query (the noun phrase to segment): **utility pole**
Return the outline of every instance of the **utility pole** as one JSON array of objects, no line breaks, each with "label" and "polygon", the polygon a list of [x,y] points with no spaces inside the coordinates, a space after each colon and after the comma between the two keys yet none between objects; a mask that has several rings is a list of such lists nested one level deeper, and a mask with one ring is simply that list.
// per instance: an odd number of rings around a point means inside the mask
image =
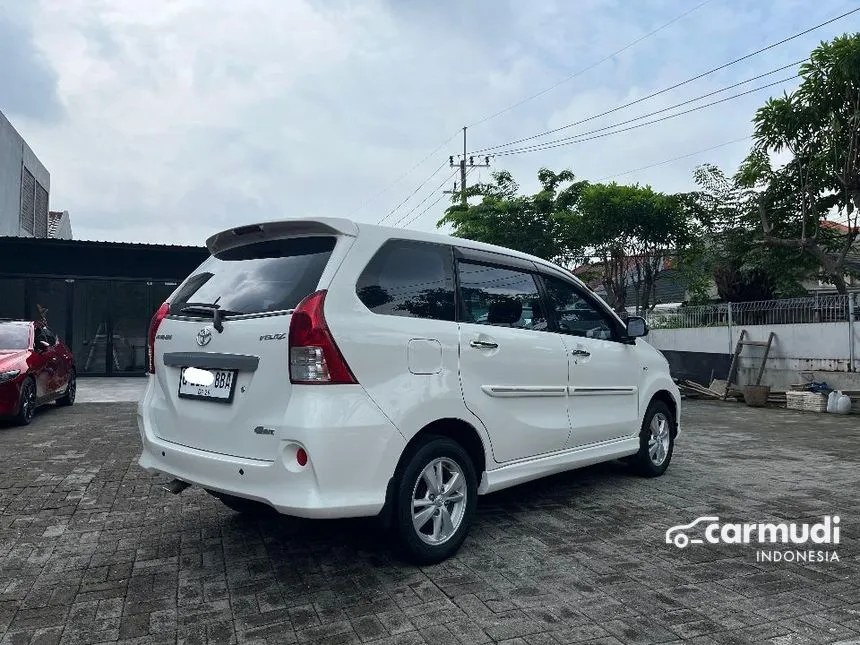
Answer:
[{"label": "utility pole", "polygon": [[[462,158],[459,162],[460,174],[460,193],[462,206],[467,206],[466,184],[467,152],[467,127],[463,126],[463,153]],[[470,168],[488,168],[490,164],[488,155],[484,157],[484,163],[475,164],[473,155],[468,158]],[[449,156],[449,166],[454,167],[454,156]],[[447,194],[450,191],[443,191]],[[456,192],[456,185],[455,190],[450,192]]]},{"label": "utility pole", "polygon": [[466,207],[467,204],[466,189],[466,166],[467,144],[467,127],[463,126],[463,156],[460,164],[461,184],[461,204]]}]

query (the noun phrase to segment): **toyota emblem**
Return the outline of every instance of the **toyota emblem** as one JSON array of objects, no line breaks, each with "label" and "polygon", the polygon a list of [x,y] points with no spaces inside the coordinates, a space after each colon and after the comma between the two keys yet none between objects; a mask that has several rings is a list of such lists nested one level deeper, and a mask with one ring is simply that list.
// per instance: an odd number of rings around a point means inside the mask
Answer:
[{"label": "toyota emblem", "polygon": [[211,331],[207,328],[203,328],[197,334],[196,339],[198,346],[205,346],[210,342],[212,335]]}]

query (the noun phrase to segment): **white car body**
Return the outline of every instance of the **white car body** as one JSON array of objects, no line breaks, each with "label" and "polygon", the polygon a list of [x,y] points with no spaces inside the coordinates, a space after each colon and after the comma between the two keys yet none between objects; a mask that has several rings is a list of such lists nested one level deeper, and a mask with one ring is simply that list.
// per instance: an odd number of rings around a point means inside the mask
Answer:
[{"label": "white car body", "polygon": [[[380,248],[391,239],[430,245],[442,258],[449,248],[459,262],[497,262],[524,272],[553,276],[592,299],[597,297],[571,273],[535,256],[448,236],[362,224],[333,217],[270,222],[216,234],[206,242],[213,255],[268,240],[333,236],[336,243],[318,279],[308,292],[325,290],[324,316],[334,340],[358,384],[291,384],[289,337],[292,314],[290,310],[224,317],[222,331],[213,330],[213,315],[169,313],[157,326],[152,355],[154,369],[138,407],[142,467],[212,491],[265,503],[283,514],[312,518],[336,518],[377,515],[383,510],[404,451],[418,435],[434,428],[461,441],[475,463],[479,496],[555,473],[636,454],[640,449],[640,433],[648,403],[658,398],[673,410],[676,436],[680,425],[680,395],[662,355],[640,337],[623,342],[540,330],[468,322],[461,317],[462,298],[456,299],[457,321],[374,313],[358,295],[356,282]],[[178,398],[181,367],[238,369],[230,403]],[[601,313],[622,329],[625,324],[600,300]],[[304,466],[296,456],[301,448],[308,459]],[[237,285],[236,289],[255,289],[255,284]],[[191,276],[170,298],[182,293]],[[476,272],[476,264],[457,264]],[[491,293],[476,289],[476,299]],[[504,314],[507,300],[495,310]]]}]

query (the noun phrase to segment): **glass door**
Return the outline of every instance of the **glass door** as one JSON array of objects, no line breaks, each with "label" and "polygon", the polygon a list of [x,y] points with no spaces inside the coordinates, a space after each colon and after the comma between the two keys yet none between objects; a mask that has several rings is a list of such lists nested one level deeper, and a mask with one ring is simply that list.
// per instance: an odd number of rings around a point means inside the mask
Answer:
[{"label": "glass door", "polygon": [[134,375],[142,374],[146,372],[148,326],[152,315],[149,294],[149,287],[146,282],[132,281],[114,281],[112,285],[111,312],[111,333],[112,356],[111,372],[115,374]]},{"label": "glass door", "polygon": [[108,356],[113,354],[110,332],[109,305],[110,301],[110,283],[106,281],[90,280],[76,280],[74,284],[73,301],[73,319],[72,350],[75,355],[79,374],[98,375],[108,375],[112,370],[114,360],[109,361]]},{"label": "glass door", "polygon": [[7,318],[19,319],[25,316],[25,280],[18,278],[10,278],[0,277],[0,319]]}]

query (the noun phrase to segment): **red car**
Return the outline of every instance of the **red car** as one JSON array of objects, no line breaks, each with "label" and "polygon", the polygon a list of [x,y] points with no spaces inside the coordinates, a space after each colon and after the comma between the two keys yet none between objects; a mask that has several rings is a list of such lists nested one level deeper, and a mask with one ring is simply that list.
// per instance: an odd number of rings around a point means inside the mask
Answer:
[{"label": "red car", "polygon": [[20,425],[29,424],[38,406],[54,401],[59,405],[73,405],[77,386],[74,356],[67,346],[42,322],[0,320],[0,418],[12,418]]}]

